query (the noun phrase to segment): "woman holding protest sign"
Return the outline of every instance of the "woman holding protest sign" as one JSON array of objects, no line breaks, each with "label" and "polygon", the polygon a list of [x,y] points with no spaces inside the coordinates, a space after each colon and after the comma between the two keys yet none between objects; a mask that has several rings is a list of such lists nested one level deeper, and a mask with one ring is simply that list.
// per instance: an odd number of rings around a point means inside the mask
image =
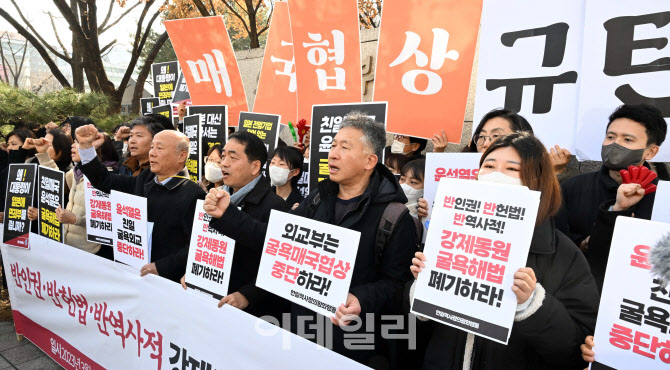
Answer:
[{"label": "woman holding protest sign", "polygon": [[[586,335],[593,333],[598,309],[598,294],[596,286],[585,259],[573,242],[554,228],[552,217],[560,206],[560,190],[548,152],[538,139],[528,133],[514,133],[498,139],[488,146],[481,159],[478,181],[483,181],[526,186],[530,189],[542,192],[534,232],[526,265],[515,272],[511,291],[516,295],[517,307],[508,346],[482,338],[449,326],[436,324],[425,354],[423,368],[458,369],[583,369],[586,364],[581,358],[580,345]],[[417,252],[410,269],[416,278],[423,268],[427,259],[423,253]],[[413,286],[410,290],[410,302],[413,298]]]}]

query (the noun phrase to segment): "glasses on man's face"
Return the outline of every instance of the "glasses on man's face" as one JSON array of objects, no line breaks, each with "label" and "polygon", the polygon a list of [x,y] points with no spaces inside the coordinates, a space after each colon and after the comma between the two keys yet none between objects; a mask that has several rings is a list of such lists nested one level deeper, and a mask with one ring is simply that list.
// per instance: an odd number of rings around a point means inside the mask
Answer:
[{"label": "glasses on man's face", "polygon": [[477,145],[482,146],[480,145],[484,145],[485,141],[488,139],[490,143],[505,135],[499,134],[492,134],[488,136],[482,135],[476,135],[475,134],[474,139]]}]

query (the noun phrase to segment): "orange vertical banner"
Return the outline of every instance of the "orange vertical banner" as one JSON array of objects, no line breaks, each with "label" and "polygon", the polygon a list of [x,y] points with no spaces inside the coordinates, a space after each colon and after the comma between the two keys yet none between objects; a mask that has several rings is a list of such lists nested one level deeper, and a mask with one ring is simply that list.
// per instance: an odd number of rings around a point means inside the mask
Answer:
[{"label": "orange vertical banner", "polygon": [[357,0],[320,1],[312,0],[289,0],[290,21],[294,47],[298,98],[298,118],[311,121],[312,104],[350,103],[360,102],[362,94],[362,81],[358,11]]},{"label": "orange vertical banner", "polygon": [[383,9],[379,40],[373,101],[388,101],[387,132],[427,138],[444,128],[450,142],[460,143],[482,9],[482,0],[423,0],[419,2],[400,0],[385,0]]},{"label": "orange vertical banner", "polygon": [[164,22],[180,64],[181,69],[185,78],[193,105],[228,105],[228,125],[237,126],[240,111],[248,111],[246,96],[239,69],[223,18],[219,16],[210,17],[172,20]]},{"label": "orange vertical banner", "polygon": [[280,115],[284,124],[289,122],[297,123],[297,87],[294,56],[288,6],[286,2],[275,1],[271,23],[268,35],[253,108],[254,112]]}]

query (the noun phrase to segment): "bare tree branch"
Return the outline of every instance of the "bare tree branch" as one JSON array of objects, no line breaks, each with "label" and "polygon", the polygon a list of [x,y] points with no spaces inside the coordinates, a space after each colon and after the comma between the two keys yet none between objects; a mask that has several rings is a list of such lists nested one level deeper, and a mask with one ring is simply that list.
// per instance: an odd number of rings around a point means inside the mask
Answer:
[{"label": "bare tree branch", "polygon": [[23,21],[28,27],[36,36],[45,47],[54,54],[64,60],[68,62],[69,58],[55,50],[52,46],[47,43],[33,27],[31,23],[27,20],[14,0],[10,0],[16,9],[20,17]]},{"label": "bare tree branch", "polygon": [[273,15],[274,8],[274,4],[275,3],[271,2],[271,9],[266,21],[266,25],[258,32],[258,36],[259,36],[267,30],[269,29],[271,23],[271,19]]},{"label": "bare tree branch", "polygon": [[[46,13],[49,15],[54,34],[59,45],[63,51],[63,54],[69,59],[71,64],[71,57],[69,53],[62,42],[59,36],[55,23],[53,16],[50,11]],[[65,61],[69,61],[66,58]]]},{"label": "bare tree branch", "polygon": [[[135,68],[139,57],[144,47],[146,40],[150,33],[151,29],[153,23],[160,14],[161,13],[160,9],[155,12],[147,24],[143,35],[141,41],[137,44],[137,35],[140,35],[144,16],[149,7],[155,2],[153,0],[149,0],[139,21],[138,22],[138,28],[136,36],[136,45],[133,49],[131,55],[131,59],[125,73],[119,86],[119,90],[123,92],[122,87],[124,89],[130,79]],[[167,0],[163,3],[167,5]]]},{"label": "bare tree branch", "polygon": [[[0,58],[2,62],[4,77],[5,75],[5,82],[9,84],[9,78],[7,73],[8,65],[7,67],[7,62],[5,58],[2,46],[2,38],[7,34],[6,30],[1,37],[0,35]],[[7,36],[8,40],[9,43],[9,36]]]},{"label": "bare tree branch", "polygon": [[20,77],[24,62],[25,62],[25,58],[27,50],[28,41],[26,40],[23,47],[23,54],[21,58],[21,62],[17,68],[17,72],[15,76],[15,84],[18,88],[18,80]]},{"label": "bare tree branch", "polygon": [[47,51],[37,39],[8,13],[2,8],[0,8],[0,16],[6,20],[24,37],[31,43],[41,56],[49,67],[54,76],[60,82],[63,87],[70,87],[71,85],[59,69],[55,63],[50,57]]},{"label": "bare tree branch", "polygon": [[111,16],[113,8],[113,6],[115,2],[115,0],[110,0],[110,3],[108,9],[107,14],[105,18],[99,28],[102,29],[104,29]]},{"label": "bare tree branch", "polygon": [[[244,17],[237,12],[232,5],[227,2],[229,1],[224,0],[223,2],[228,9],[237,17],[242,21],[242,25],[243,25],[247,33],[248,35],[249,33],[249,29],[246,21]],[[234,0],[237,5],[241,7],[237,2],[238,1]]]},{"label": "bare tree branch", "polygon": [[101,55],[103,53],[113,46],[117,41],[117,39],[115,39],[101,49],[100,51]]},{"label": "bare tree branch", "polygon": [[114,21],[112,23],[105,27],[105,22],[102,23],[104,24],[100,26],[99,29],[98,35],[99,35],[106,31],[117,24],[121,19],[125,17],[128,13],[141,4],[141,2],[139,1],[129,8],[123,13]]},{"label": "bare tree branch", "polygon": [[210,14],[207,10],[206,6],[203,4],[201,0],[192,0],[192,1],[196,7],[203,17],[207,17],[211,15]]},{"label": "bare tree branch", "polygon": [[131,113],[139,113],[139,104],[142,93],[144,89],[144,85],[150,71],[151,65],[154,61],[157,55],[161,48],[167,40],[169,35],[165,31],[156,41],[151,49],[148,54],[144,64],[141,69],[139,73],[136,81],[136,85],[133,94],[133,98],[131,106]]}]

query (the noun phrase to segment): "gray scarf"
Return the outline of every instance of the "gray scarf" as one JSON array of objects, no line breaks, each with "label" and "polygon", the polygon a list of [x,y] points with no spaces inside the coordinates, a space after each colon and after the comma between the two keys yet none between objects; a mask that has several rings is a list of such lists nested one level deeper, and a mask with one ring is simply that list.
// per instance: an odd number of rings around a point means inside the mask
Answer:
[{"label": "gray scarf", "polygon": [[[232,194],[230,198],[232,204],[239,207],[242,202],[246,196],[256,185],[260,180],[262,175],[259,175],[253,180],[247,184],[242,188]],[[224,190],[229,193],[233,192],[231,187],[223,185]]]}]

